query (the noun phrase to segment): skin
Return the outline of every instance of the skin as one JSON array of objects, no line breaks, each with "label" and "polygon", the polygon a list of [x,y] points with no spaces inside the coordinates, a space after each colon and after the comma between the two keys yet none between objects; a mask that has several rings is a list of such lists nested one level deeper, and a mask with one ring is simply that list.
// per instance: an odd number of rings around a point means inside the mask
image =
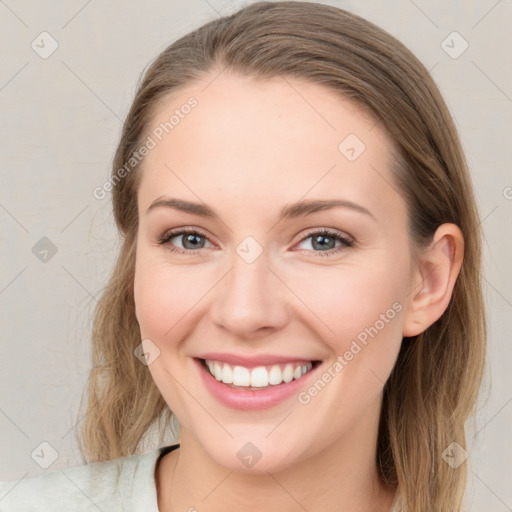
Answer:
[{"label": "skin", "polygon": [[[225,72],[188,85],[163,101],[151,126],[156,126],[194,95],[199,103],[144,159],[138,197],[139,217],[134,294],[142,339],[150,339],[160,352],[148,368],[160,392],[181,423],[180,448],[163,457],[155,470],[160,511],[210,511],[231,510],[389,511],[395,491],[380,483],[375,462],[376,444],[383,386],[393,369],[403,337],[418,335],[438,318],[447,307],[462,259],[463,241],[459,228],[449,223],[438,228],[431,246],[414,259],[408,232],[406,203],[395,186],[388,166],[392,142],[380,126],[350,101],[317,84],[291,78],[259,81]],[[265,411],[234,411],[216,400],[202,382],[192,358],[208,350],[241,354],[281,354],[322,361],[317,376],[328,370],[366,327],[372,326],[397,302],[401,308],[342,370],[306,405],[295,396]],[[347,208],[326,209],[301,217],[277,221],[279,209],[298,200],[343,199],[367,208],[371,215]],[[209,205],[221,219],[211,219],[165,207],[147,208],[163,195]],[[204,235],[195,254],[174,254],[169,246],[189,252],[181,235],[160,246],[157,239],[170,230],[179,227],[196,228]],[[340,252],[324,256],[310,235],[326,227],[356,241],[352,247],[336,244]],[[367,148],[351,162],[337,148],[348,134],[356,134]],[[264,252],[250,265],[235,250],[248,235],[254,238]],[[248,442],[254,443],[263,456],[251,469],[244,466],[236,454]]]}]

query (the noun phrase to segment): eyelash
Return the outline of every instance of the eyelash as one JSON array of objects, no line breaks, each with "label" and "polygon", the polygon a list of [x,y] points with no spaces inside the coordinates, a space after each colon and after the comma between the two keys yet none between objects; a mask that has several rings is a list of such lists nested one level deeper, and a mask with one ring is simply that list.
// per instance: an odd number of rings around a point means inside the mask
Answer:
[{"label": "eyelash", "polygon": [[[319,230],[309,232],[306,236],[301,239],[299,243],[303,242],[314,235],[328,236],[336,239],[342,242],[342,245],[325,251],[312,251],[319,256],[328,256],[336,253],[340,253],[344,249],[353,247],[356,243],[353,239],[342,236],[337,232],[324,228]],[[193,249],[180,249],[168,243],[171,239],[181,235],[186,235],[193,234],[207,239],[207,236],[195,229],[180,229],[174,231],[166,232],[159,238],[158,243],[160,245],[168,244],[170,251],[174,253],[194,255],[198,253],[201,249],[191,250]],[[300,249],[304,251],[308,249]]]}]

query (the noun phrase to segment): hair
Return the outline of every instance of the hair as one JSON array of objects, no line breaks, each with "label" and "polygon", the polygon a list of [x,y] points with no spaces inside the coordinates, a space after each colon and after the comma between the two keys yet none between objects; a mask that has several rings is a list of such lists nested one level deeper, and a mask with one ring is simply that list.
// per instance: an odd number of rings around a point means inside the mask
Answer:
[{"label": "hair", "polygon": [[[467,477],[466,463],[453,470],[442,458],[442,453],[453,441],[466,448],[465,423],[474,412],[484,368],[486,328],[481,281],[481,228],[468,169],[454,123],[438,88],[424,66],[401,42],[369,21],[338,8],[310,2],[255,2],[228,16],[207,23],[171,44],[154,60],[141,77],[113,159],[112,178],[118,178],[118,172],[141,145],[159,105],[169,94],[196,81],[226,70],[255,79],[268,79],[280,76],[306,80],[321,85],[364,108],[394,140],[392,172],[397,188],[407,202],[411,247],[425,248],[438,227],[444,223],[456,223],[464,235],[464,259],[449,305],[440,318],[419,335],[403,339],[396,364],[385,386],[378,435],[376,462],[382,482],[399,489],[404,509],[412,512],[459,511],[462,506]],[[133,354],[140,342],[140,329],[135,314],[133,286],[138,219],[137,192],[141,174],[139,163],[112,187],[113,214],[123,242],[112,274],[95,308],[92,335],[92,366],[86,391],[88,403],[78,440],[84,461],[103,461],[138,453],[150,428],[165,428],[174,417],[145,367]]]}]

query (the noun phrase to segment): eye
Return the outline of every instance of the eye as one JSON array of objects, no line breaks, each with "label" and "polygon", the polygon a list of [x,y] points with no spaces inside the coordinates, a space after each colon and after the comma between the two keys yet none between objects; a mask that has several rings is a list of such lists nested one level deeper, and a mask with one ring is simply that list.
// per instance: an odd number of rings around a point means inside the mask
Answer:
[{"label": "eye", "polygon": [[[354,247],[354,242],[352,239],[340,234],[340,233],[326,229],[322,229],[322,230],[309,233],[300,243],[301,244],[307,242],[317,255],[323,256],[341,252],[348,247]],[[305,247],[307,248],[301,247],[308,250],[311,248]]]},{"label": "eye", "polygon": [[[158,243],[161,245],[167,244],[170,251],[182,254],[195,254],[196,251],[205,247],[205,242],[210,243],[207,239],[207,237],[197,230],[187,229],[178,230],[167,232],[159,239]],[[174,238],[181,242],[181,247],[176,247],[173,242]]]},{"label": "eye", "polygon": [[[201,249],[209,247],[213,247],[204,234],[195,229],[184,229],[170,231],[163,234],[158,241],[158,245],[167,245],[170,251],[180,254],[195,254]],[[311,250],[319,256],[325,256],[340,252],[350,247],[353,247],[355,243],[353,239],[331,230],[327,229],[324,229],[310,232],[307,236],[302,239],[299,245],[304,244],[309,240],[310,248],[306,247],[298,247],[302,250]],[[176,245],[175,239],[180,243],[182,247]]]}]

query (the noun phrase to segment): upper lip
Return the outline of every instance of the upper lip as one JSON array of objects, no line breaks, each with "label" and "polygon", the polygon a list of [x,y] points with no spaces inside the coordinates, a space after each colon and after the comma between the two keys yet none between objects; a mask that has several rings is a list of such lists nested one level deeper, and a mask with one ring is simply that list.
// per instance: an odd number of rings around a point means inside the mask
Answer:
[{"label": "upper lip", "polygon": [[276,364],[300,362],[319,361],[316,359],[305,357],[297,357],[286,355],[280,355],[262,354],[250,356],[246,356],[227,353],[211,352],[196,356],[197,358],[202,359],[227,363],[234,366],[242,366],[250,368],[260,366],[267,366]]}]

